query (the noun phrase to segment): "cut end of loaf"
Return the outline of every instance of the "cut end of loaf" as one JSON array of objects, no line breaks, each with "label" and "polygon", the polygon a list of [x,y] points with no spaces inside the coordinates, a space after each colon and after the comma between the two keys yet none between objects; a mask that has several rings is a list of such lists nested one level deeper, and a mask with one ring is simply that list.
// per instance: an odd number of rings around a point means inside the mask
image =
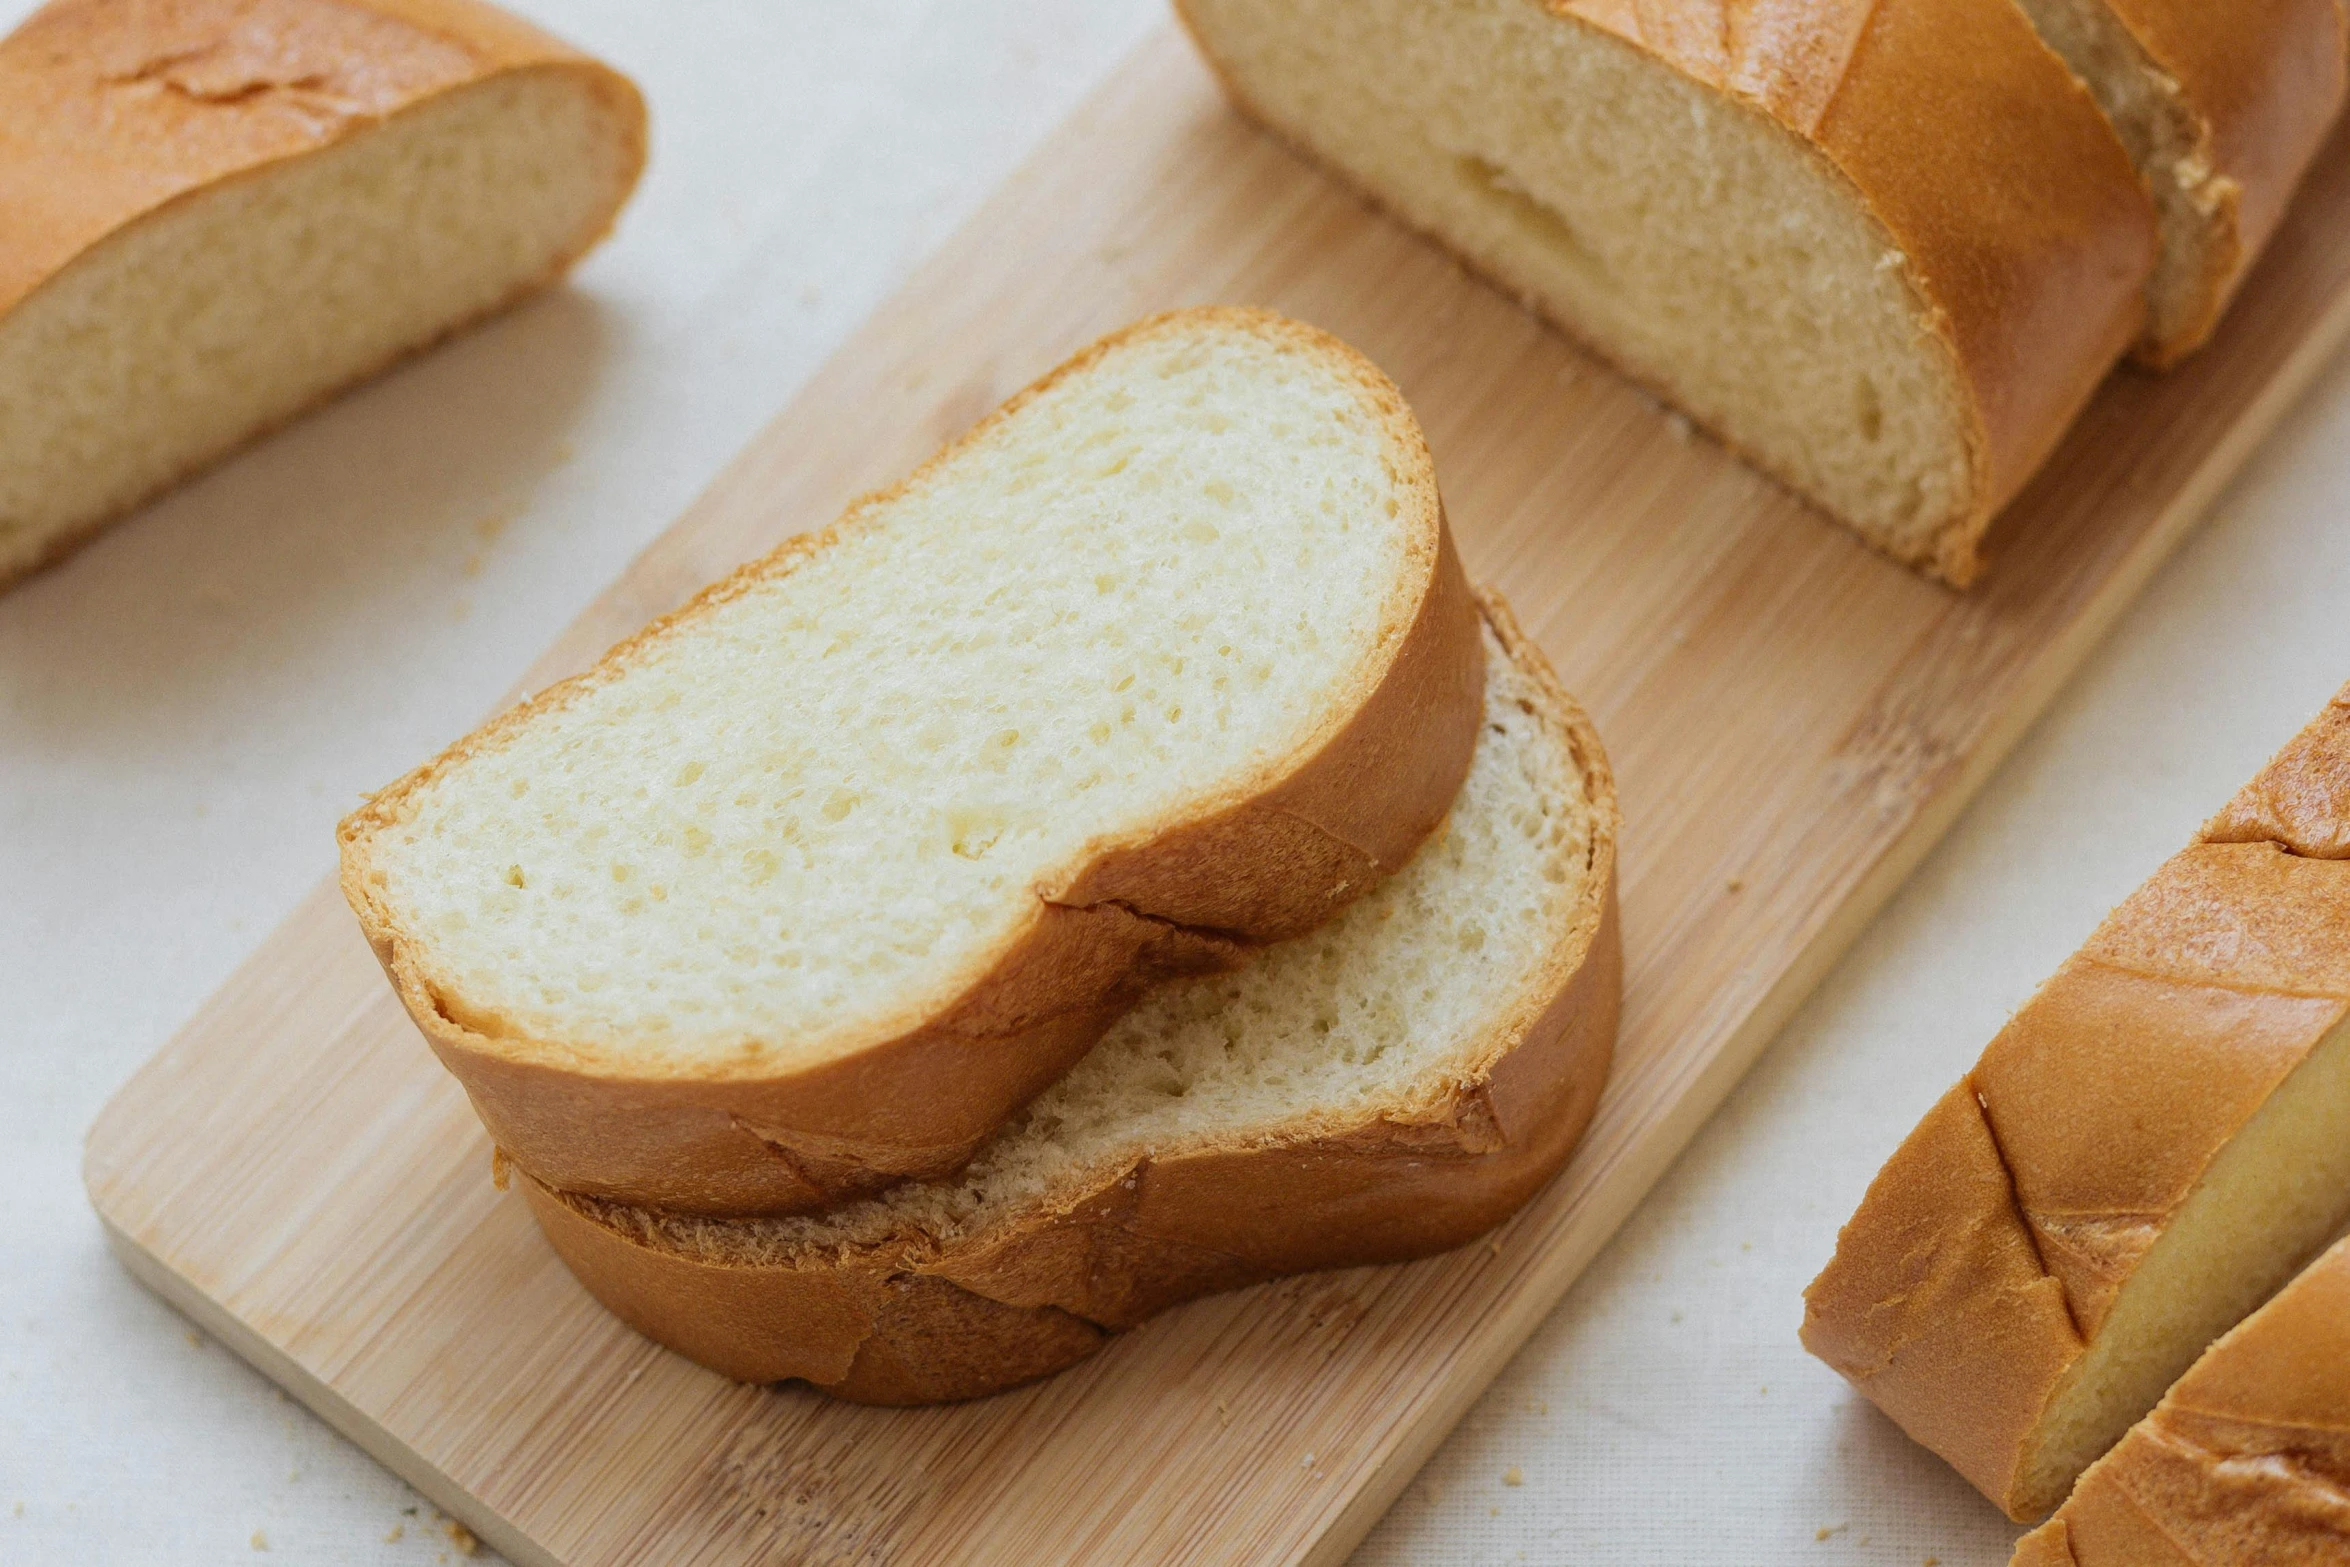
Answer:
[{"label": "cut end of loaf", "polygon": [[2021,0],[2038,30],[2090,90],[2135,162],[2154,200],[2161,229],[2161,252],[2148,288],[2148,321],[2134,357],[2153,368],[2167,367],[2199,347],[2212,332],[2246,261],[2238,220],[2241,188],[2218,167],[2211,126],[2187,99],[2179,81],[2163,71],[2104,0]]},{"label": "cut end of loaf", "polygon": [[1963,584],[1976,573],[1975,542],[1988,518],[1975,421],[1952,354],[1918,292],[1909,262],[1825,157],[1768,117],[1604,30],[1527,0],[1431,6],[1408,0],[1184,0],[1182,11],[1242,105],[1351,178],[1409,223],[1440,236],[1474,264],[1889,554]]},{"label": "cut end of loaf", "polygon": [[2080,1358],[2056,1388],[2022,1463],[2010,1511],[2020,1519],[2042,1518],[2062,1501],[2082,1472],[2119,1441],[2216,1338],[2243,1319],[2350,1222],[2350,1022],[2330,1031],[2228,1145],[2131,1272]]},{"label": "cut end of loaf", "polygon": [[[1320,752],[1380,686],[1449,565],[1426,447],[1390,383],[1336,340],[1261,312],[1206,310],[1157,319],[1092,349],[894,489],[860,503],[836,526],[738,574],[564,686],[495,723],[346,823],[346,886],[399,969],[442,1015],[503,1049],[593,1061],[615,1074],[708,1079],[798,1071],[924,1027],[1025,940],[1052,890],[1112,850],[1150,843],[1259,798]],[[1357,797],[1382,798],[1417,772],[1392,757]],[[1458,716],[1465,767],[1470,687]],[[1270,868],[1231,866],[1228,886]],[[1246,933],[1247,909],[1216,925]]]},{"label": "cut end of loaf", "polygon": [[607,230],[643,163],[643,108],[625,83],[596,67],[569,62],[505,72],[445,91],[322,146],[216,180],[143,214],[81,253],[0,317],[0,582],[59,556],[107,521],[339,390],[549,282]]},{"label": "cut end of loaf", "polygon": [[1807,1296],[1804,1343],[2020,1522],[2043,1517],[2219,1334],[2241,1319],[2350,1221],[2350,974],[2335,933],[2350,916],[2350,862],[2297,855],[2278,842],[2202,842],[2168,861],[2033,998],[1886,1163]]}]

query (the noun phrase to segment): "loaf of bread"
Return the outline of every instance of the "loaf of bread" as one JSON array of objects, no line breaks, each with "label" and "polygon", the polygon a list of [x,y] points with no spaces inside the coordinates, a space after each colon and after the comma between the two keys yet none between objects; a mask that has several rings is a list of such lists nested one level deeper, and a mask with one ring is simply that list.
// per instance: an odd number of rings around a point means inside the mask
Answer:
[{"label": "loaf of bread", "polygon": [[2019,1542],[2011,1567],[2339,1567],[2350,1560],[2350,1239],[2335,1245],[2265,1306],[2216,1343],[2119,1445],[2089,1469],[2055,1517]]},{"label": "loaf of bread", "polygon": [[2021,0],[2043,35],[2085,81],[2128,147],[2155,199],[2161,222],[2162,252],[2150,286],[2149,319],[2136,355],[2153,366],[2167,366],[2202,344],[2283,216],[2291,195],[2340,113],[2345,93],[2345,18],[2340,0]]},{"label": "loaf of bread", "polygon": [[554,280],[610,227],[645,159],[644,105],[628,80],[501,11],[463,0],[53,0],[0,44],[0,585],[51,561],[127,509],[357,380]]},{"label": "loaf of bread", "polygon": [[1604,0],[1179,0],[1179,8],[1238,105],[1526,301],[1885,552],[1962,585],[1978,573],[1978,542],[1991,518],[2038,467],[2107,370],[2139,334],[2157,246],[2156,214],[2128,155],[2087,92],[2010,0],[1660,0],[1635,6]]},{"label": "loaf of bread", "polygon": [[532,1208],[558,1251],[597,1298],[643,1332],[728,1375],[755,1382],[797,1377],[859,1402],[912,1403],[974,1397],[1062,1368],[1167,1305],[1278,1274],[1422,1256],[1458,1245],[1500,1221],[1557,1169],[1583,1133],[1609,1069],[1621,985],[1614,902],[1615,803],[1609,769],[1590,725],[1498,606],[1493,606],[1483,734],[1446,829],[1402,871],[1318,933],[1271,948],[1244,971],[1189,981],[1152,996],[951,1182],[908,1185],[822,1216],[734,1221],[663,1214],[523,1185]]},{"label": "loaf of bread", "polygon": [[1476,608],[1453,552],[1424,438],[1392,383],[1334,337],[1262,311],[1205,308],[1150,320],[1089,348],[899,484],[718,584],[571,679],[504,715],[377,797],[343,824],[343,887],[407,1007],[513,1161],[557,1189],[708,1214],[793,1213],[962,1166],[986,1135],[1070,1066],[1155,979],[1232,965],[1249,946],[1310,931],[1402,864],[1443,818],[1474,751],[1484,673]]},{"label": "loaf of bread", "polygon": [[1881,1171],[1807,1296],[1804,1343],[2020,1522],[2044,1516],[2220,1333],[2242,1319],[2350,1220],[2350,811],[2350,688],[2197,836],[2125,902],[2007,1025],[1967,1077],[1934,1107]]}]

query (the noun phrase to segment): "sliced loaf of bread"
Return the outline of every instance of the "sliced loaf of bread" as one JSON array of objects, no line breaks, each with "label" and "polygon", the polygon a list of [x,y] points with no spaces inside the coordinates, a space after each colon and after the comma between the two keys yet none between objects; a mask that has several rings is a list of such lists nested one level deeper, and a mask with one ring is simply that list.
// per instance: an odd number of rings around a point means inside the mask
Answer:
[{"label": "sliced loaf of bread", "polygon": [[0,585],[56,558],[112,518],[343,387],[548,283],[609,229],[645,160],[645,108],[628,80],[507,14],[472,0],[53,0],[0,44]]},{"label": "sliced loaf of bread", "polygon": [[2162,229],[2162,254],[2150,284],[2149,319],[2136,355],[2150,365],[2167,366],[2203,344],[2284,214],[2290,197],[2340,113],[2345,95],[2345,17],[2340,0],[2021,0],[2043,35],[2085,81],[2128,147],[2156,201]]},{"label": "sliced loaf of bread", "polygon": [[1233,964],[1247,946],[1310,931],[1403,863],[1443,818],[1475,748],[1484,668],[1475,605],[1450,544],[1426,444],[1394,385],[1334,337],[1262,311],[1205,308],[1150,320],[1089,348],[899,484],[750,566],[393,786],[343,824],[343,887],[408,1008],[513,1160],[556,1188],[706,1213],[794,1212],[961,1166],[986,1135],[1075,1061],[1154,979]]},{"label": "sliced loaf of bread", "polygon": [[2020,1522],[2043,1517],[2219,1334],[2244,1317],[2350,1220],[2350,693],[2347,689],[2190,846],[2159,869],[2035,995],[1893,1155],[1840,1235],[1834,1258],[1806,1292],[1805,1344]]},{"label": "sliced loaf of bread", "polygon": [[2211,1347],[2143,1422],[2086,1472],[2056,1516],[2019,1542],[2011,1567],[2339,1567],[2350,1560],[2350,1239],[2334,1245],[2273,1299]]},{"label": "sliced loaf of bread", "polygon": [[1961,585],[1978,572],[1978,542],[1991,518],[2035,471],[2109,367],[2138,335],[2157,242],[2152,202],[2100,109],[2009,0],[1756,0],[1452,0],[1179,0],[1179,9],[1239,105],[1600,352],[1882,550]]},{"label": "sliced loaf of bread", "polygon": [[908,1185],[825,1215],[734,1222],[666,1214],[523,1185],[554,1246],[593,1293],[639,1330],[720,1371],[751,1382],[800,1377],[844,1398],[888,1404],[975,1397],[1054,1371],[1171,1303],[1284,1273],[1422,1256],[1456,1246],[1504,1219],[1564,1162],[1590,1118],[1610,1065],[1621,983],[1613,897],[1617,807],[1596,734],[1498,605],[1493,607],[1483,725],[1474,762],[1444,830],[1401,872],[1321,931],[1267,950],[1249,968],[1160,990],[984,1149],[957,1181]]}]

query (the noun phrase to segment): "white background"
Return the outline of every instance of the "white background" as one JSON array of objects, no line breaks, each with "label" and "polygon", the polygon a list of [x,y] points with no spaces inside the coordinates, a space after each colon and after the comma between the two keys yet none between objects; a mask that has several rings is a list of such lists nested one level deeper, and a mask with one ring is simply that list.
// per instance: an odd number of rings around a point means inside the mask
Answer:
[{"label": "white background", "polygon": [[[656,109],[654,164],[618,235],[565,289],[335,405],[137,517],[69,564],[0,600],[0,1194],[0,1561],[149,1563],[295,1562],[424,1562],[450,1551],[431,1507],[133,1284],[106,1254],[79,1185],[80,1138],[104,1100],[330,865],[332,824],[357,798],[468,727],[568,619],[676,514],[833,347],[1161,16],[1152,0],[529,0],[518,7],[634,74]],[[2039,979],[2350,673],[2350,376],[2337,369],[2303,402],[2192,541],[1365,1545],[1361,1562],[2000,1564],[2014,1530],[1798,1350],[1799,1293],[1879,1160]]]}]

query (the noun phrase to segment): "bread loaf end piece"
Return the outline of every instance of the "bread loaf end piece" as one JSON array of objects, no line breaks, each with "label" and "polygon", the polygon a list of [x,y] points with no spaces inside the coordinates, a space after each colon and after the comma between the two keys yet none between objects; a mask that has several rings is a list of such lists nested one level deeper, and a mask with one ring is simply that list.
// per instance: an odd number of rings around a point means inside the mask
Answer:
[{"label": "bread loaf end piece", "polygon": [[1708,0],[1628,7],[1605,0],[1180,0],[1179,9],[1238,105],[1649,386],[1883,552],[1958,584],[1972,580],[1989,520],[2033,473],[2140,326],[2157,240],[2152,204],[2098,107],[2008,0],[1767,1],[1733,8]]},{"label": "bread loaf end piece", "polygon": [[2263,1307],[2217,1341],[2129,1434],[2085,1473],[2055,1517],[2019,1543],[2013,1567],[2336,1567],[2350,1559],[2350,1239],[2336,1244]]},{"label": "bread loaf end piece", "polygon": [[[1840,1236],[1834,1258],[1806,1292],[1805,1344],[2021,1522],[2041,1518],[2218,1335],[2243,1317],[2350,1221],[2350,881],[2350,861],[2304,856],[2282,841],[2199,841],[2169,861],[2046,983],[1895,1153]],[[2248,795],[2307,804],[2342,761],[2332,708],[2283,751]]]},{"label": "bread loaf end piece", "polygon": [[1596,735],[1496,603],[1483,738],[1448,825],[1406,868],[1322,931],[1270,949],[1247,971],[1176,985],[1146,1001],[953,1181],[902,1186],[863,1204],[789,1220],[695,1219],[524,1186],[540,1225],[583,1283],[626,1322],[705,1365],[746,1381],[802,1378],[838,1396],[873,1403],[937,1402],[995,1392],[1088,1356],[1111,1336],[1180,1301],[1280,1274],[1418,1257],[1459,1245],[1503,1220],[1563,1164],[1587,1125],[1609,1070],[1622,980],[1614,902],[1615,793]]},{"label": "bread loaf end piece", "polygon": [[2130,151],[2157,204],[2163,251],[2149,286],[2149,317],[2134,355],[2148,365],[2167,368],[2204,343],[2280,222],[2293,192],[2339,115],[2345,96],[2345,16],[2338,0],[2021,0],[2043,35],[2085,81]]},{"label": "bread loaf end piece", "polygon": [[731,577],[385,791],[343,824],[343,887],[414,1018],[516,1164],[558,1189],[706,1214],[793,1213],[953,1170],[1159,980],[1235,964],[1251,946],[1314,930],[1401,865],[1443,819],[1476,745],[1484,669],[1476,607],[1453,551],[1426,443],[1394,384],[1343,342],[1267,311],[1204,308],[1145,320],[1084,351],[907,478]]},{"label": "bread loaf end piece", "polygon": [[609,229],[645,161],[644,104],[628,80],[518,20],[471,0],[188,0],[169,5],[55,0],[0,43],[0,584],[56,559],[118,515],[350,384],[551,282]]}]

